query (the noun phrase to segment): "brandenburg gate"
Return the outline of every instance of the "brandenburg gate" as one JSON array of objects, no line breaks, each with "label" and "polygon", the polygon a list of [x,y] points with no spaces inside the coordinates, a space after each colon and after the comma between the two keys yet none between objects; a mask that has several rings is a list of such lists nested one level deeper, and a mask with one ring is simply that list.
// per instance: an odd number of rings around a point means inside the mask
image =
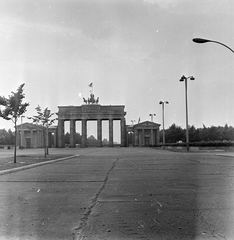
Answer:
[{"label": "brandenburg gate", "polygon": [[124,105],[111,106],[103,106],[99,104],[99,97],[95,101],[94,94],[91,93],[87,101],[84,97],[84,104],[80,106],[58,106],[59,109],[58,114],[58,147],[65,147],[64,138],[64,121],[70,121],[70,146],[75,148],[75,143],[76,121],[82,121],[82,142],[81,147],[88,147],[86,142],[87,138],[87,121],[97,121],[97,133],[98,147],[102,147],[102,120],[109,120],[109,146],[113,148],[113,121],[120,120],[121,142],[121,146],[126,146],[125,141],[125,124],[126,126],[125,118],[126,112],[124,112]]}]

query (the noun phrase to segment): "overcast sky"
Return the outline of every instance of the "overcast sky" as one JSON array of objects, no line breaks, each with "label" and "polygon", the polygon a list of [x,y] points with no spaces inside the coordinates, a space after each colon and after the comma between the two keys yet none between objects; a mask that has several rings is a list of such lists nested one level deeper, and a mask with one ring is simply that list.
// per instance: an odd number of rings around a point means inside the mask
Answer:
[{"label": "overcast sky", "polygon": [[[170,101],[165,110],[165,128],[175,123],[185,129],[185,84],[179,81],[182,75],[195,77],[195,81],[188,81],[189,124],[197,127],[228,124],[234,126],[234,54],[226,48],[215,43],[197,44],[191,41],[195,37],[201,37],[219,41],[234,49],[234,0],[88,0],[0,0],[0,95],[8,96],[11,91],[15,91],[21,83],[25,83],[25,101],[31,103],[25,116],[31,116],[36,113],[35,108],[38,104],[43,108],[48,107],[54,112],[58,111],[58,106],[79,105],[83,103],[83,97],[87,98],[89,94],[89,84],[93,82],[95,97],[99,97],[100,105],[125,105],[127,125],[133,120],[138,121],[139,117],[141,121],[150,120],[149,113],[155,113],[154,121],[162,124],[162,109],[158,101]],[[12,123],[1,119],[0,128],[12,129]]]}]

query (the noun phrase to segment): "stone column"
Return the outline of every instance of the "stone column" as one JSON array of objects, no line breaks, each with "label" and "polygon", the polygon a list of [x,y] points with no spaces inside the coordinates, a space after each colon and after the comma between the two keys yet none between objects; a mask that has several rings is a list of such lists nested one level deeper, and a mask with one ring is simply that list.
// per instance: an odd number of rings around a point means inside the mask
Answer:
[{"label": "stone column", "polygon": [[109,147],[113,147],[114,146],[113,143],[113,119],[109,119]]},{"label": "stone column", "polygon": [[57,134],[55,129],[54,134],[54,146],[56,149],[57,145]]},{"label": "stone column", "polygon": [[138,146],[141,147],[142,145],[142,129],[138,129]]},{"label": "stone column", "polygon": [[87,132],[87,120],[86,119],[82,119],[82,143],[81,147],[86,147],[87,145],[86,146]]},{"label": "stone column", "polygon": [[125,147],[126,146],[125,141],[125,118],[122,118],[121,121],[120,125],[121,123],[121,147]]},{"label": "stone column", "polygon": [[42,147],[43,149],[44,145],[44,141],[43,134],[43,130],[41,130],[40,133],[39,137],[40,136],[39,140],[40,138],[40,147]]},{"label": "stone column", "polygon": [[154,144],[157,145],[157,137],[156,139],[157,133],[157,129],[154,129]]},{"label": "stone column", "polygon": [[97,141],[98,139],[97,145],[98,147],[102,147],[102,121],[103,120],[99,119],[97,121]]},{"label": "stone column", "polygon": [[35,137],[35,148],[38,148],[38,130],[36,130]]},{"label": "stone column", "polygon": [[30,148],[33,148],[34,146],[33,132],[33,131],[32,129],[30,133],[31,137]]},{"label": "stone column", "polygon": [[159,144],[160,140],[160,136],[159,129],[154,130],[156,131],[155,135],[156,133],[156,144]]},{"label": "stone column", "polygon": [[143,128],[142,131],[142,146],[145,146],[145,132]]},{"label": "stone column", "polygon": [[64,148],[64,120],[58,120],[58,147],[62,148],[63,146]]},{"label": "stone column", "polygon": [[[25,141],[24,130],[23,128],[21,135],[22,134],[20,141],[21,145],[21,147],[25,148],[25,143],[24,145]],[[22,141],[22,142],[21,143],[21,141]]]},{"label": "stone column", "polygon": [[154,146],[152,145],[154,145],[154,140],[153,129],[151,129],[151,135],[150,133],[151,136],[150,141],[150,145]]},{"label": "stone column", "polygon": [[139,146],[138,139],[138,130],[135,129],[134,132],[134,144],[135,146]]},{"label": "stone column", "polygon": [[36,147],[38,148],[41,147],[40,134],[41,131],[37,130],[37,143]]},{"label": "stone column", "polygon": [[75,147],[75,120],[70,120],[70,147]]}]

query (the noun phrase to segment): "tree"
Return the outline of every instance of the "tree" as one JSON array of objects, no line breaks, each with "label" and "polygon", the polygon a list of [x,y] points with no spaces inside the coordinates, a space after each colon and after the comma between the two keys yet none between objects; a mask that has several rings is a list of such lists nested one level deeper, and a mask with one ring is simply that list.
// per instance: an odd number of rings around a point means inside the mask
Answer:
[{"label": "tree", "polygon": [[90,135],[87,139],[87,144],[90,145],[97,145],[97,139],[92,135]]},{"label": "tree", "polygon": [[7,144],[7,131],[4,129],[0,129],[0,144],[3,145]]},{"label": "tree", "polygon": [[17,122],[21,115],[23,115],[26,111],[26,109],[29,105],[29,103],[24,103],[22,102],[25,97],[25,95],[23,92],[23,88],[25,84],[21,84],[18,88],[16,92],[11,92],[11,95],[8,96],[8,98],[3,97],[5,96],[0,96],[0,106],[3,106],[4,109],[2,111],[0,108],[0,117],[1,117],[6,120],[12,120],[15,130],[14,149],[14,163],[16,163],[16,146],[17,134],[17,130],[16,128]]},{"label": "tree", "polygon": [[177,124],[172,124],[169,128],[165,130],[165,135],[168,143],[174,143],[181,140],[184,141],[185,139],[185,132],[181,127],[176,125]]},{"label": "tree", "polygon": [[234,128],[232,126],[228,126],[226,123],[223,129],[223,136],[224,140],[229,141],[234,141]]},{"label": "tree", "polygon": [[12,145],[14,144],[14,134],[11,130],[11,129],[8,130],[7,139],[7,144]]},{"label": "tree", "polygon": [[77,144],[81,144],[82,142],[82,135],[81,137],[80,133],[75,133],[75,143]]},{"label": "tree", "polygon": [[45,156],[49,154],[48,148],[48,144],[46,144],[47,140],[46,138],[48,134],[48,127],[52,125],[57,118],[51,119],[50,119],[54,114],[55,113],[51,113],[49,109],[48,111],[48,108],[46,108],[42,111],[41,107],[38,105],[39,106],[35,108],[37,112],[37,115],[27,118],[33,120],[33,123],[36,123],[41,129],[43,133],[44,150],[45,158],[47,157]]},{"label": "tree", "polygon": [[[75,133],[74,136],[76,145],[77,144],[81,144],[82,142],[82,138],[80,134],[81,133]],[[67,132],[64,137],[65,144],[69,145],[70,143],[70,134],[71,133]]]},{"label": "tree", "polygon": [[11,130],[10,128],[7,132],[5,129],[0,129],[0,144],[3,145],[14,145],[14,135],[12,131]]},{"label": "tree", "polygon": [[[234,141],[234,129],[232,126],[228,126],[227,123],[224,127],[220,126],[216,126],[206,127],[203,123],[203,128],[198,128],[196,129],[193,125],[189,127],[189,141],[192,142],[199,142],[204,141],[202,142],[215,141]],[[183,129],[175,124],[172,124],[169,128],[165,130],[167,142],[169,143],[173,143],[179,140],[185,141],[185,129]],[[160,139],[162,139],[161,134],[162,136],[162,129],[160,132]]]},{"label": "tree", "polygon": [[70,143],[70,133],[67,132],[64,137],[64,139],[65,145],[69,145]]},{"label": "tree", "polygon": [[104,145],[108,145],[109,143],[108,139],[104,138],[102,141],[103,146]]},{"label": "tree", "polygon": [[191,128],[189,125],[189,142],[199,142],[200,140],[200,134],[199,129],[196,129],[192,124]]}]

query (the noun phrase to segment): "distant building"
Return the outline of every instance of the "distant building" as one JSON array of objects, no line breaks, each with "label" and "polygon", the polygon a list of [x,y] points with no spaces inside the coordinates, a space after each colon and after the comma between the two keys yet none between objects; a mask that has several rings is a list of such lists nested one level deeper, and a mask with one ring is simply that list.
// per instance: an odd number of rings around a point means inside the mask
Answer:
[{"label": "distant building", "polygon": [[[28,122],[18,125],[17,126],[17,146],[25,148],[40,148],[44,147],[43,134],[43,132],[40,126],[35,124],[27,123]],[[56,147],[57,145],[57,127],[55,126],[51,126],[48,128],[48,132],[46,136],[46,139],[48,139],[48,147]]]},{"label": "distant building", "polygon": [[148,147],[153,145],[154,146],[158,144],[159,144],[159,130],[160,124],[148,121],[147,121],[133,125],[126,125],[127,139],[127,146],[136,146],[141,147],[143,146]]},{"label": "distant building", "polygon": [[[159,145],[159,130],[160,124],[148,121],[143,122],[133,125],[126,125],[126,120],[125,118],[126,112],[124,111],[125,105],[108,105],[104,106],[99,104],[99,96],[96,100],[92,91],[88,99],[83,98],[84,103],[80,106],[58,106],[59,110],[57,114],[58,125],[49,127],[46,136],[46,140],[48,140],[48,147],[57,147],[62,148],[68,146],[65,143],[65,122],[69,122],[70,126],[69,141],[70,139],[69,147],[76,147],[76,121],[81,122],[81,147],[86,147],[89,145],[87,140],[87,125],[88,121],[96,121],[97,125],[97,139],[95,143],[98,147],[102,147],[104,143],[110,147],[114,147],[114,122],[118,121],[120,125],[119,131],[120,135],[120,146],[124,147],[129,146],[136,146],[143,147]],[[39,148],[44,147],[43,134],[41,126],[29,123],[25,123],[17,126],[18,137],[17,142],[17,146],[25,148]],[[104,142],[102,138],[102,121],[109,121],[109,138]]]}]

